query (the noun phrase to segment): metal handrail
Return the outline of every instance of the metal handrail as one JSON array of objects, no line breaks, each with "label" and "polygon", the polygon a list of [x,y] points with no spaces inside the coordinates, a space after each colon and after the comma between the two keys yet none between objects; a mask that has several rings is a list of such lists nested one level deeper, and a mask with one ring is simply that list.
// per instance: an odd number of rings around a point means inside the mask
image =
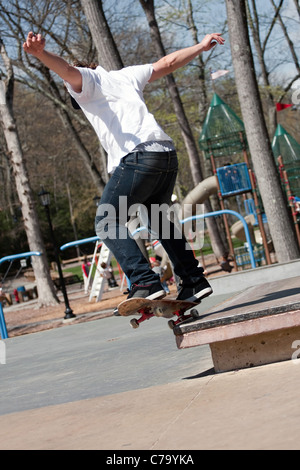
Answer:
[{"label": "metal handrail", "polygon": [[41,253],[39,252],[27,252],[19,254],[6,256],[0,259],[0,266],[3,262],[8,261],[13,261],[17,259],[26,258],[30,257],[31,256],[41,256]]},{"label": "metal handrail", "polygon": [[235,216],[242,222],[246,237],[247,242],[248,244],[250,259],[251,264],[252,268],[256,268],[256,263],[253,251],[251,239],[249,229],[247,225],[247,223],[243,216],[242,216],[237,212],[230,210],[224,209],[226,210],[222,210],[193,216],[187,218],[180,221],[182,225],[183,224],[194,220],[207,218],[208,217],[214,217],[225,214],[229,214]]}]

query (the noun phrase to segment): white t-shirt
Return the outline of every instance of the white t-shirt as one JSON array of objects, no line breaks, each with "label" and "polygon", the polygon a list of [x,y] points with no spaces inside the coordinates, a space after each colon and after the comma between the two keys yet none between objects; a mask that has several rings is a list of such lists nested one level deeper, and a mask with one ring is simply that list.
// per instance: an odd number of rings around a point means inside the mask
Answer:
[{"label": "white t-shirt", "polygon": [[99,65],[96,69],[78,68],[82,75],[82,93],[76,93],[67,82],[66,85],[69,92],[78,103],[97,134],[100,141],[108,155],[108,173],[112,172],[119,165],[120,159],[136,148],[139,144],[150,141],[173,141],[159,126],[154,117],[148,110],[143,97],[143,91],[152,74],[153,68],[149,63],[145,65],[132,66],[116,71],[108,72]]}]

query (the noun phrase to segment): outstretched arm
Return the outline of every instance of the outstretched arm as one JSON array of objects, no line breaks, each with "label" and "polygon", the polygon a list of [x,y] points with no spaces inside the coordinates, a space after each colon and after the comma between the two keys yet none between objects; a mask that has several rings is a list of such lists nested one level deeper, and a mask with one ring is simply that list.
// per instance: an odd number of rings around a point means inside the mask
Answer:
[{"label": "outstretched arm", "polygon": [[210,50],[218,44],[224,45],[225,40],[221,37],[221,33],[207,34],[199,44],[179,50],[167,55],[159,60],[153,64],[153,72],[149,82],[156,80],[163,77],[168,74],[173,72],[179,68],[187,64],[192,60],[203,52]]},{"label": "outstretched arm", "polygon": [[69,83],[75,92],[80,93],[82,90],[82,77],[80,72],[77,68],[70,65],[62,58],[52,53],[45,50],[45,40],[40,34],[36,35],[30,31],[23,46],[24,51],[36,57],[47,67],[58,75],[65,81]]}]

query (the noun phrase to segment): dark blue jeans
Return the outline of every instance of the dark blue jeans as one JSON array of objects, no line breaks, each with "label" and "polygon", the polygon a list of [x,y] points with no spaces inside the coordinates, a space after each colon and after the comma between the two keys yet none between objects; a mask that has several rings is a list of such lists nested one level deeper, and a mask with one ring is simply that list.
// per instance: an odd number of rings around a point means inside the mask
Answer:
[{"label": "dark blue jeans", "polygon": [[[134,239],[130,235],[126,226],[130,216],[130,209],[135,213],[141,204],[149,216],[148,222],[151,229],[155,231],[153,238],[158,238],[166,251],[173,265],[174,271],[184,282],[196,282],[203,274],[203,269],[198,267],[198,263],[191,250],[186,249],[186,241],[180,229],[172,222],[167,219],[167,207],[170,202],[177,174],[178,166],[176,151],[169,152],[134,152],[129,154],[122,159],[105,188],[97,210],[95,222],[96,233],[112,252],[126,275],[132,284],[149,284],[158,281],[158,275],[153,272]],[[155,219],[155,227],[153,227],[153,219]]]}]

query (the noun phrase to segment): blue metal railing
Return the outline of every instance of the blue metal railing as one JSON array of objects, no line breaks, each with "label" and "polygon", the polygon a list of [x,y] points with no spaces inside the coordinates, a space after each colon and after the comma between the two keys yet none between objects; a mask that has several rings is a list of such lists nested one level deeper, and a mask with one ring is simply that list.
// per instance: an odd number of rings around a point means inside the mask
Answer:
[{"label": "blue metal railing", "polygon": [[7,256],[0,259],[0,266],[3,262],[8,261],[13,261],[17,259],[22,259],[27,258],[31,256],[41,256],[41,253],[39,252],[26,252],[21,254],[11,255]]},{"label": "blue metal railing", "polygon": [[[229,214],[234,216],[238,218],[242,222],[246,237],[247,243],[248,243],[249,251],[250,261],[252,268],[256,268],[256,263],[253,250],[249,229],[247,225],[246,221],[243,216],[242,216],[237,212],[230,210],[222,210],[189,217],[180,221],[181,225],[191,221],[199,219],[204,219],[210,217],[214,217],[219,216],[225,214]],[[132,236],[143,230],[148,230],[144,227],[140,227],[132,233]]]},{"label": "blue metal railing", "polygon": [[60,247],[60,250],[64,251],[66,249],[71,247],[78,246],[83,244],[95,242],[100,241],[99,237],[98,236],[94,236],[94,237],[85,238],[85,239],[78,240],[71,242],[65,244]]},{"label": "blue metal railing", "polygon": [[207,218],[208,217],[214,217],[225,214],[229,214],[235,216],[242,222],[246,237],[247,242],[248,244],[250,260],[252,268],[256,268],[256,262],[254,256],[252,244],[249,230],[246,221],[243,216],[242,216],[237,212],[230,210],[225,210],[227,209],[203,214],[189,217],[180,221],[183,224],[194,220]]}]

